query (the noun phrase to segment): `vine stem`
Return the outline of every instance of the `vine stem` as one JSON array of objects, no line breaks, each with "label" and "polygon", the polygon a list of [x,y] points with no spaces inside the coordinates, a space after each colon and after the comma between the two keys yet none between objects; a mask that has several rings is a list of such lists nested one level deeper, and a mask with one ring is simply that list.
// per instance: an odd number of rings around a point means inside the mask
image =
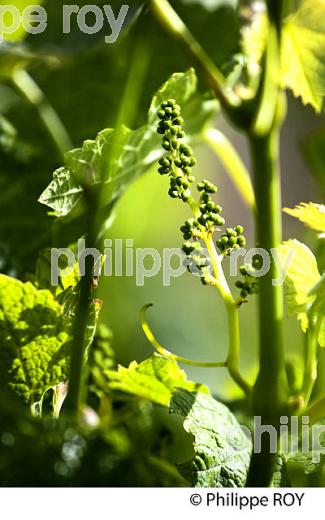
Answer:
[{"label": "vine stem", "polygon": [[242,198],[251,209],[255,213],[255,196],[254,191],[249,173],[242,160],[235,149],[232,144],[223,133],[216,129],[207,127],[204,131],[202,136],[204,140],[216,154],[226,169],[231,179],[236,187]]},{"label": "vine stem", "polygon": [[231,89],[227,88],[225,78],[214,63],[188,29],[182,20],[167,0],[149,0],[149,5],[152,13],[165,30],[176,40],[177,40],[190,55],[210,86],[213,90],[217,98],[222,102],[223,106],[231,112],[236,107],[240,104],[240,99]]},{"label": "vine stem", "polygon": [[[65,404],[65,409],[73,415],[77,416],[79,412],[82,397],[84,397],[84,376],[83,371],[85,347],[85,339],[92,293],[94,264],[94,258],[92,254],[88,254],[85,258],[85,271],[83,276],[81,276],[80,287],[79,300],[73,326],[73,338],[71,350],[71,358],[70,373],[68,387],[68,393]],[[88,224],[85,241],[85,249],[95,248],[98,241],[96,230],[97,217],[98,199],[98,195],[93,193],[82,179],[78,179],[83,188],[83,192],[87,214],[87,220]]]},{"label": "vine stem", "polygon": [[[279,269],[272,256],[272,250],[279,248],[282,238],[281,174],[279,160],[280,130],[286,113],[285,96],[279,88],[280,66],[280,54],[282,22],[285,0],[267,0],[269,23],[268,41],[265,55],[263,75],[253,127],[248,132],[254,178],[256,201],[256,223],[257,245],[268,253],[270,262],[268,272],[259,278],[259,372],[254,386],[252,402],[254,416],[259,416],[262,424],[275,426],[278,436],[281,415],[288,413],[288,384],[286,374],[282,328],[284,314],[283,307],[283,287],[272,283],[279,278]],[[257,487],[269,486],[272,479],[276,454],[270,453],[270,444],[268,436],[263,435],[261,441],[261,450],[253,450],[246,486]]]},{"label": "vine stem", "polygon": [[44,125],[56,146],[62,158],[67,151],[73,148],[73,144],[63,123],[57,113],[48,101],[40,87],[28,73],[28,72],[22,69],[18,69],[12,76],[12,81],[17,90],[18,90],[29,103],[35,107]]},{"label": "vine stem", "polygon": [[[267,135],[262,137],[250,136],[250,142],[255,182],[255,189],[257,204],[256,230],[257,234],[257,245],[269,254],[270,262],[270,267],[267,273],[260,278],[259,313],[259,356],[260,364],[259,373],[253,390],[253,407],[254,415],[261,417],[262,424],[272,425],[278,428],[280,416],[286,410],[287,402],[287,384],[282,333],[283,309],[283,290],[281,286],[274,285],[272,281],[279,278],[278,268],[271,255],[271,250],[280,246],[282,233],[280,176],[279,159],[279,127],[276,123]],[[270,453],[270,447],[268,439],[264,435],[260,453],[253,453],[247,482],[247,486],[268,486],[271,480],[275,455]]]},{"label": "vine stem", "polygon": [[71,353],[71,362],[68,394],[65,407],[67,411],[71,412],[72,414],[77,415],[79,411],[82,392],[82,371],[84,360],[84,355],[85,339],[87,324],[92,287],[94,260],[91,254],[85,258],[85,275],[81,278],[79,302],[76,314],[74,319],[73,338]]},{"label": "vine stem", "polygon": [[221,263],[221,260],[215,248],[212,236],[207,236],[204,240],[211,259],[215,278],[215,284],[224,302],[226,308],[228,320],[228,333],[229,341],[228,354],[226,363],[229,373],[233,379],[246,395],[249,395],[251,391],[251,387],[244,379],[241,375],[239,369],[240,345],[239,322],[238,307],[233,297],[224,274]]}]

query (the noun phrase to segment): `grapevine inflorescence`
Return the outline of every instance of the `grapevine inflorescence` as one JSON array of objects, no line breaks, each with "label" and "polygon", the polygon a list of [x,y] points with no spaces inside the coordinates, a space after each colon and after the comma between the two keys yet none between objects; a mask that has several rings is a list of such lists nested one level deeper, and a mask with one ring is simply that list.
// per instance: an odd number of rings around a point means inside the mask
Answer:
[{"label": "grapevine inflorescence", "polygon": [[[203,254],[201,243],[211,238],[219,228],[225,225],[225,220],[221,215],[222,207],[213,201],[212,197],[219,189],[207,179],[197,183],[192,173],[192,169],[196,163],[192,148],[185,142],[186,135],[183,129],[184,120],[181,115],[181,109],[174,99],[169,99],[161,103],[158,113],[159,121],[157,132],[162,135],[162,146],[166,153],[159,161],[159,167],[158,172],[162,175],[168,175],[170,179],[170,188],[168,192],[171,198],[177,198],[189,204],[195,216],[187,220],[180,228],[185,240],[182,247],[189,260],[188,268],[192,273],[193,265],[201,271],[201,280],[203,284],[209,283],[208,266],[209,262]],[[243,234],[244,230],[240,224],[234,228],[228,227],[215,243],[220,252],[222,257],[230,254],[233,250],[245,247],[246,240]],[[236,285],[241,289],[241,298],[245,298],[249,294],[256,292],[256,284],[248,273],[244,274],[244,266],[241,272],[245,277],[244,281],[238,281]],[[192,195],[191,186],[195,184],[199,195],[196,201]]]}]

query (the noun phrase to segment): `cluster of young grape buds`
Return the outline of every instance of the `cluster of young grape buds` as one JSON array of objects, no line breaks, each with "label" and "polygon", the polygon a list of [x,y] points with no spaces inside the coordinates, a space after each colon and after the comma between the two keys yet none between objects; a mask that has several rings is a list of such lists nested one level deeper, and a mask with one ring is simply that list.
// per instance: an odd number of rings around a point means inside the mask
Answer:
[{"label": "cluster of young grape buds", "polygon": [[254,267],[252,266],[244,265],[240,267],[240,272],[244,279],[243,281],[239,280],[235,283],[236,287],[240,289],[240,295],[242,299],[246,299],[248,295],[257,294],[259,289],[257,279],[253,274]]},{"label": "cluster of young grape buds", "polygon": [[212,230],[217,226],[223,226],[225,222],[224,218],[219,215],[222,211],[222,207],[218,205],[212,200],[211,195],[217,192],[217,187],[209,181],[205,180],[197,185],[197,189],[200,193],[199,207],[200,213],[197,220],[200,225],[205,227],[207,231]]},{"label": "cluster of young grape buds", "polygon": [[[197,183],[196,188],[200,195],[197,203],[192,196],[191,185],[196,182],[195,178],[192,174],[192,169],[196,162],[191,147],[184,143],[185,134],[182,127],[184,121],[181,115],[181,109],[174,99],[170,99],[162,103],[158,112],[159,122],[157,132],[163,136],[162,145],[166,153],[159,161],[159,174],[170,176],[170,184],[169,195],[173,198],[177,198],[190,204],[195,216],[185,221],[184,225],[180,228],[185,241],[182,248],[188,259],[187,266],[192,273],[193,266],[201,271],[201,280],[204,285],[212,281],[209,272],[209,259],[203,255],[203,249],[200,242],[209,239],[213,236],[214,231],[225,224],[225,220],[221,215],[223,208],[212,200],[212,195],[217,192],[217,187],[211,182],[207,180]],[[215,243],[223,255],[229,255],[233,249],[238,249],[245,246],[246,242],[243,232],[243,227],[239,225],[235,228],[228,228]],[[246,279],[241,288],[242,295],[252,290]]]},{"label": "cluster of young grape buds", "polygon": [[243,235],[244,230],[242,226],[239,225],[234,228],[227,228],[225,233],[223,233],[217,242],[217,246],[223,254],[230,254],[231,250],[236,249],[240,249],[241,247],[245,247],[246,243],[246,239]]},{"label": "cluster of young grape buds", "polygon": [[170,175],[170,184],[169,195],[173,198],[178,198],[186,203],[191,196],[190,187],[195,180],[191,174],[192,168],[196,162],[191,147],[181,141],[185,136],[182,126],[184,121],[181,115],[181,111],[175,100],[170,99],[161,104],[161,109],[157,112],[160,120],[157,130],[159,134],[163,135],[162,147],[168,152],[160,159],[158,172],[162,175]]}]

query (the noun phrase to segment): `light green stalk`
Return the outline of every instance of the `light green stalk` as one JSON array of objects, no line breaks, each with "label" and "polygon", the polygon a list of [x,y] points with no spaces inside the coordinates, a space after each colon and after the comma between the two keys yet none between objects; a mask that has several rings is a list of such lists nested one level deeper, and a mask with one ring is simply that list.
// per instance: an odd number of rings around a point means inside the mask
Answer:
[{"label": "light green stalk", "polygon": [[63,123],[57,113],[46,98],[43,92],[28,72],[22,69],[18,69],[12,76],[12,82],[20,93],[30,104],[34,106],[38,113],[40,118],[56,146],[61,156],[64,157],[65,152],[73,148],[73,145],[66,129]]}]

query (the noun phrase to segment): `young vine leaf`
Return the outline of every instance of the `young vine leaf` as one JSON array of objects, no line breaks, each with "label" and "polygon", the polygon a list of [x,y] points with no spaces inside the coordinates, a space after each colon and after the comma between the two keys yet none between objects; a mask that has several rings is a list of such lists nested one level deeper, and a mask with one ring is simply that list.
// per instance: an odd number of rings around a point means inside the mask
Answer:
[{"label": "young vine leaf", "polygon": [[312,105],[316,112],[321,112],[325,90],[325,4],[323,0],[303,0],[300,5],[297,11],[287,18],[283,27],[281,55],[282,63],[282,85],[291,89],[296,97],[301,97],[303,103]]},{"label": "young vine leaf", "polygon": [[[316,297],[313,292],[321,280],[321,276],[318,270],[316,259],[311,250],[304,244],[294,239],[283,243],[278,250],[283,267],[289,261],[289,265],[285,280],[286,298],[288,305],[289,314],[296,314],[304,333],[308,329],[309,323],[308,311],[315,302]],[[323,332],[323,323],[319,335],[319,342],[323,344],[322,338]],[[318,306],[314,308],[322,315],[325,315],[322,308],[317,309]]]},{"label": "young vine leaf", "polygon": [[41,195],[39,201],[52,209],[56,217],[63,217],[69,215],[73,210],[79,214],[83,211],[81,201],[83,190],[81,183],[87,183],[92,187],[99,189],[104,183],[105,195],[105,207],[103,220],[107,219],[111,213],[112,207],[130,182],[147,171],[151,164],[161,157],[160,139],[156,132],[155,122],[157,106],[165,95],[175,97],[183,106],[188,119],[188,133],[193,136],[200,132],[205,125],[217,111],[219,104],[215,101],[207,100],[197,92],[197,78],[194,70],[190,68],[187,72],[173,74],[169,80],[162,86],[154,97],[149,111],[147,124],[135,130],[131,130],[124,126],[116,129],[107,129],[100,132],[95,140],[85,141],[82,147],[68,152],[65,157],[65,165],[54,172],[53,180]]},{"label": "young vine leaf", "polygon": [[208,393],[208,389],[203,385],[193,382],[187,380],[185,372],[179,368],[178,364],[173,360],[167,359],[155,353],[153,355],[139,364],[134,361],[127,368],[119,366],[117,371],[109,370],[104,371],[104,374],[107,378],[109,388],[131,394],[154,402],[163,406],[168,407],[173,392],[178,388],[183,388],[189,391],[194,391]]},{"label": "young vine leaf", "polygon": [[226,406],[218,402],[210,395],[202,393],[192,393],[181,388],[173,394],[170,406],[170,412],[185,418],[183,426],[186,431],[194,436],[194,449],[195,455],[193,459],[180,465],[178,470],[190,483],[190,485],[200,487],[241,487],[245,485],[249,465],[251,450],[251,442],[241,428],[235,417]]},{"label": "young vine leaf", "polygon": [[323,205],[310,202],[311,203],[306,203],[302,202],[293,209],[288,208],[284,208],[284,212],[298,219],[308,227],[316,231],[321,233],[325,233],[325,206]]},{"label": "young vine leaf", "polygon": [[24,283],[4,275],[0,275],[0,373],[1,377],[0,390],[5,391],[12,391],[19,395],[26,403],[33,403],[39,401],[46,390],[59,383],[67,380],[68,376],[72,320],[64,314],[64,308],[59,304],[48,290],[38,290],[30,282]]}]

